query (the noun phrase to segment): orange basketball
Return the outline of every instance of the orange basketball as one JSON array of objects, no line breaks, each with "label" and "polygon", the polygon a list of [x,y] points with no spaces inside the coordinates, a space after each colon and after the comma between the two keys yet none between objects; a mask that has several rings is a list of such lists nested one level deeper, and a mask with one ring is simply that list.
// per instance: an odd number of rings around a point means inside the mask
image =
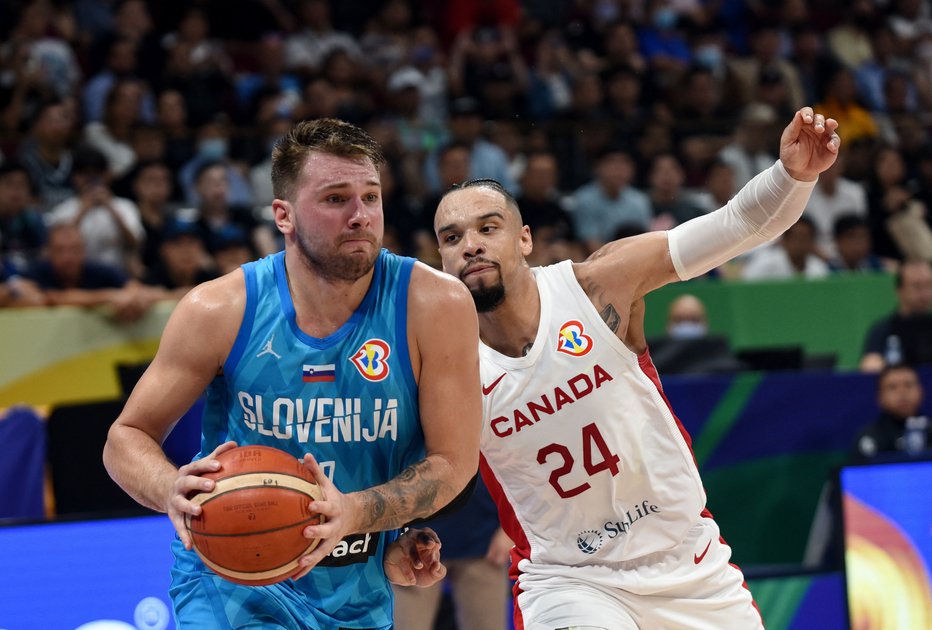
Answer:
[{"label": "orange basketball", "polygon": [[292,455],[276,448],[264,446],[242,446],[226,451],[217,457],[222,466],[220,470],[202,475],[216,481],[213,492],[200,492],[191,497],[192,502],[201,506],[202,510],[199,516],[186,515],[186,526],[193,540],[194,548],[204,563],[219,575],[236,583],[259,586],[279,582],[299,573],[298,560],[317,546],[318,540],[310,540],[301,535],[305,527],[323,522],[324,516],[310,512],[309,503],[322,495],[310,472]]}]

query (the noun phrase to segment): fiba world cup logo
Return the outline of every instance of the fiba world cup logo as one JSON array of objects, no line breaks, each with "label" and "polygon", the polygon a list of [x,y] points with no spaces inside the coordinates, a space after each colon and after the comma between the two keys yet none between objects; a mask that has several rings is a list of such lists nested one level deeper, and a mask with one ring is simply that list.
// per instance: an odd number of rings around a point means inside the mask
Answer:
[{"label": "fiba world cup logo", "polygon": [[366,379],[373,382],[381,381],[388,376],[390,369],[387,360],[392,352],[388,343],[380,339],[370,339],[363,343],[359,349],[350,359],[361,375]]},{"label": "fiba world cup logo", "polygon": [[601,547],[603,543],[603,538],[601,533],[595,530],[586,530],[578,534],[576,542],[579,550],[586,554],[591,555],[597,552]]}]

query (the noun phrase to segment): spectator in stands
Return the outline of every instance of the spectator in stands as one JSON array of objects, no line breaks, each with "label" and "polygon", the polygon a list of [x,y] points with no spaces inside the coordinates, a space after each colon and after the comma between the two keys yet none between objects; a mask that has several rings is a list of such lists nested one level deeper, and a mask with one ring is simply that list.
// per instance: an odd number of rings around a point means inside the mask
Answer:
[{"label": "spectator in stands", "polygon": [[107,55],[110,51],[112,42],[116,40],[125,40],[133,43],[133,53],[135,57],[133,74],[153,85],[160,79],[164,54],[160,39],[162,34],[155,32],[155,26],[146,0],[121,0],[112,6],[112,21],[104,32],[97,33],[90,45],[90,55],[92,59],[98,59]]},{"label": "spectator in stands", "polygon": [[260,207],[270,205],[274,199],[271,181],[271,153],[277,140],[289,130],[293,123],[289,117],[283,116],[275,116],[262,125],[260,141],[263,153],[263,159],[253,166],[249,172],[249,179],[253,193],[255,205]]},{"label": "spectator in stands", "polygon": [[[870,36],[872,56],[864,61],[856,67],[854,74],[859,93],[866,108],[873,112],[885,112],[887,108],[885,93],[885,83],[888,77],[901,71],[902,65],[895,55],[895,35],[890,25],[881,21],[871,27]],[[914,91],[912,99],[914,105],[916,96]]]},{"label": "spectator in stands", "polygon": [[0,266],[8,266],[16,272],[22,273],[37,260],[46,239],[46,231],[42,218],[35,209],[32,183],[28,172],[23,165],[13,160],[0,163]]},{"label": "spectator in stands", "polygon": [[420,25],[411,30],[408,54],[408,63],[420,72],[424,78],[420,88],[421,106],[420,117],[425,123],[442,124],[447,118],[447,112],[449,83],[445,57],[436,32],[426,25]]},{"label": "spectator in stands", "polygon": [[842,152],[834,164],[826,171],[821,174],[811,194],[804,213],[815,224],[817,231],[817,247],[820,255],[824,258],[832,258],[836,253],[833,241],[833,227],[841,215],[852,214],[863,218],[867,217],[868,209],[867,198],[864,186],[845,177],[846,157]]},{"label": "spectator in stands", "polygon": [[849,457],[849,462],[860,463],[908,459],[920,455],[932,446],[932,423],[922,411],[924,392],[916,370],[908,365],[898,364],[884,367],[877,376],[877,402],[880,412],[876,418],[857,433]]},{"label": "spectator in stands", "polygon": [[103,154],[87,145],[77,147],[74,153],[73,180],[75,195],[52,209],[47,218],[48,225],[69,224],[79,228],[91,260],[110,265],[128,274],[134,267],[134,259],[138,257],[144,234],[138,208],[130,200],[114,196],[110,187],[110,174],[107,161]]},{"label": "spectator in stands", "polygon": [[810,103],[821,102],[824,97],[824,87],[840,62],[831,54],[825,42],[824,34],[812,22],[807,21],[792,26],[792,51],[790,59],[798,73],[804,96],[804,102]]},{"label": "spectator in stands", "polygon": [[645,59],[654,82],[661,86],[671,87],[693,61],[690,48],[682,29],[682,20],[674,3],[669,0],[651,0],[647,5],[647,14],[645,22],[638,28],[639,48]]},{"label": "spectator in stands", "polygon": [[892,261],[884,261],[877,256],[871,253],[871,244],[870,231],[865,218],[855,213],[839,215],[835,221],[833,230],[835,255],[828,262],[830,269],[834,272],[874,272],[892,270]]},{"label": "spectator in stands", "polygon": [[220,112],[227,112],[228,104],[235,101],[232,79],[232,63],[226,54],[222,42],[210,37],[210,23],[204,7],[196,5],[187,6],[175,30],[165,35],[163,42],[166,58],[162,86],[179,90],[184,96],[190,121],[193,126],[198,126],[210,120]]},{"label": "spectator in stands", "polygon": [[603,74],[603,80],[605,84],[606,106],[606,111],[613,121],[614,133],[614,140],[618,143],[633,144],[638,133],[648,119],[649,113],[643,102],[642,76],[630,66],[618,66]]},{"label": "spectator in stands", "polygon": [[[453,101],[450,106],[450,117],[449,121],[450,141],[464,144],[470,148],[470,166],[469,179],[488,178],[497,180],[509,191],[515,190],[516,184],[508,172],[508,161],[505,152],[498,146],[482,137],[483,122],[481,118],[477,101],[469,97],[462,97]],[[436,194],[442,191],[437,164],[437,154],[429,155],[425,163],[425,179],[430,192]]]},{"label": "spectator in stands", "polygon": [[345,50],[340,48],[330,51],[324,58],[320,75],[330,83],[335,103],[337,117],[347,121],[362,124],[375,114],[374,87],[368,82],[366,66],[358,59]]},{"label": "spectator in stands", "polygon": [[848,68],[854,69],[873,57],[873,50],[870,37],[870,30],[876,25],[883,21],[879,13],[879,6],[872,0],[854,0],[842,15],[842,21],[830,29],[827,34],[828,45],[833,56],[840,60],[842,64]]},{"label": "spectator in stands", "polygon": [[610,148],[602,152],[596,163],[595,179],[573,193],[571,200],[575,232],[590,254],[609,241],[618,228],[624,225],[632,225],[646,230],[653,215],[649,198],[645,194],[632,185],[636,175],[636,165],[630,153],[620,148]]},{"label": "spectator in stands", "polygon": [[218,275],[223,275],[233,271],[242,265],[256,258],[247,233],[240,226],[230,225],[222,229],[214,235],[214,239],[209,245],[209,249],[214,261]]},{"label": "spectator in stands", "polygon": [[772,165],[776,158],[772,153],[774,128],[778,119],[773,108],[762,103],[750,103],[743,111],[732,141],[719,152],[718,158],[731,166],[737,190],[742,187],[755,176]]},{"label": "spectator in stands", "polygon": [[803,105],[804,92],[797,70],[793,64],[782,56],[782,46],[784,34],[780,24],[775,21],[757,20],[750,26],[749,39],[751,55],[731,60],[731,66],[742,81],[744,88],[744,102],[750,102],[754,99],[760,76],[763,71],[767,70],[777,73],[789,92],[790,105],[794,111]]},{"label": "spectator in stands", "polygon": [[686,173],[687,186],[695,186],[700,182],[708,165],[731,140],[737,123],[737,118],[733,104],[723,101],[722,85],[710,69],[694,65],[687,72],[680,83],[675,102],[674,136],[677,143],[677,152]]},{"label": "spectator in stands", "polygon": [[157,102],[157,124],[164,133],[166,138],[166,161],[173,171],[177,171],[194,156],[195,144],[193,134],[187,122],[187,107],[182,93],[175,89],[166,89],[160,92]]},{"label": "spectator in stands", "polygon": [[196,151],[194,157],[183,166],[178,174],[178,181],[182,188],[184,198],[189,204],[198,205],[201,201],[198,195],[197,176],[206,164],[220,163],[225,171],[228,185],[226,190],[227,201],[230,205],[247,207],[253,205],[253,194],[247,178],[243,175],[243,171],[231,156],[231,130],[229,120],[225,115],[217,115],[211,120],[198,128],[196,136]]},{"label": "spectator in stands", "polygon": [[[868,205],[868,216],[872,237],[874,252],[880,256],[901,260],[910,257],[922,257],[925,252],[919,251],[922,242],[916,242],[913,238],[929,231],[925,208],[914,192],[914,184],[909,180],[903,155],[894,146],[880,146],[874,153],[869,178],[866,185]],[[897,223],[905,224],[906,230],[897,230]]]},{"label": "spectator in stands", "polygon": [[673,300],[668,307],[666,330],[667,335],[674,339],[690,339],[702,337],[708,334],[708,320],[705,307],[699,298],[690,294],[684,294]]},{"label": "spectator in stands", "polygon": [[422,118],[422,91],[425,87],[427,79],[419,70],[411,66],[404,66],[391,74],[388,78],[386,86],[390,111],[388,117],[394,127],[405,152],[417,155],[426,155],[440,144],[447,130],[440,121]]},{"label": "spectator in stands", "polygon": [[[160,262],[150,270],[144,280],[147,285],[161,288],[167,291],[166,298],[179,299],[193,287],[218,276],[213,260],[207,252],[200,230],[195,223],[176,219],[165,224],[160,237]],[[213,237],[217,239],[222,231]],[[228,229],[233,226],[227,226],[223,229]]]},{"label": "spectator in stands", "polygon": [[72,169],[71,138],[76,122],[75,106],[73,100],[48,100],[38,103],[29,124],[29,133],[20,145],[19,158],[28,171],[38,190],[40,209],[46,211],[75,194],[71,184]]},{"label": "spectator in stands", "polygon": [[704,211],[685,192],[683,188],[685,178],[682,167],[674,153],[665,153],[654,157],[650,164],[648,179],[649,187],[647,191],[652,209],[653,217],[650,226],[652,230],[665,230],[702,215]]},{"label": "spectator in stands", "polygon": [[302,82],[296,74],[286,71],[285,64],[284,39],[278,34],[268,34],[263,36],[257,46],[256,70],[252,72],[239,72],[235,80],[238,119],[244,126],[263,125],[278,117],[290,117],[301,100]]},{"label": "spectator in stands", "polygon": [[548,152],[538,151],[529,153],[526,157],[526,166],[521,179],[521,194],[517,199],[523,220],[531,229],[534,247],[529,258],[529,265],[545,265],[565,259],[581,260],[585,256],[576,241],[572,218],[565,208],[563,197],[557,189],[559,165],[554,155]]},{"label": "spectator in stands", "polygon": [[299,25],[295,33],[288,36],[285,43],[286,66],[289,70],[306,75],[313,75],[321,70],[325,57],[334,50],[344,50],[357,59],[362,55],[358,45],[352,36],[334,29],[331,22],[330,8],[328,0],[299,0],[296,9]]},{"label": "spectator in stands", "polygon": [[[171,202],[173,185],[172,173],[164,162],[148,162],[139,164],[132,174],[131,182],[133,198],[139,210],[140,218],[146,234],[140,257],[143,269],[152,269],[158,264],[160,256],[161,233],[164,227],[174,216],[175,208]],[[141,278],[144,274],[141,269],[136,275]]]},{"label": "spectator in stands", "polygon": [[673,300],[668,307],[665,335],[653,338],[648,341],[652,359],[658,370],[663,369],[665,373],[731,373],[739,371],[746,366],[733,355],[727,338],[719,334],[710,333],[708,320],[705,306],[699,298],[691,294],[683,294]]},{"label": "spectator in stands", "polygon": [[195,190],[199,203],[197,207],[198,215],[197,221],[201,234],[201,241],[208,244],[215,234],[228,225],[237,225],[244,229],[249,236],[254,249],[259,256],[264,256],[279,250],[272,228],[267,224],[259,221],[252,207],[228,203],[230,183],[228,177],[230,168],[222,162],[204,162],[195,175]]},{"label": "spectator in stands", "polygon": [[803,216],[781,236],[777,243],[759,249],[751,253],[741,273],[742,280],[766,280],[800,278],[812,279],[826,277],[829,273],[828,265],[815,254],[815,227],[812,221]]},{"label": "spectator in stands", "polygon": [[149,88],[140,80],[123,78],[114,82],[107,96],[102,120],[88,123],[83,130],[84,141],[104,154],[107,159],[111,175],[118,178],[126,174],[132,167],[137,159],[132,146],[132,131],[134,126],[144,121],[143,114],[143,104]]},{"label": "spectator in stands", "polygon": [[[131,79],[136,76],[137,64],[137,42],[128,36],[118,36],[110,40],[104,67],[87,81],[83,88],[82,99],[84,120],[86,124],[104,121],[105,116],[105,108],[113,88],[119,80]],[[145,90],[140,103],[140,117],[147,122],[153,122],[155,115],[155,101],[150,91]]]},{"label": "spectator in stands", "polygon": [[529,85],[528,70],[520,53],[514,32],[509,28],[487,25],[461,33],[454,42],[450,55],[448,68],[451,94],[459,97],[468,96],[476,99],[480,111],[486,119],[506,118],[517,113],[517,94],[526,92]]},{"label": "spectator in stands", "polygon": [[0,264],[0,308],[17,307],[40,307],[46,305],[45,295],[35,282],[18,274],[12,273],[4,265]]},{"label": "spectator in stands", "polygon": [[536,43],[534,61],[529,68],[528,75],[527,105],[529,117],[534,120],[544,121],[551,120],[570,107],[571,101],[571,86],[572,78],[578,70],[576,59],[559,31],[554,29],[543,34]]},{"label": "spectator in stands", "polygon": [[22,46],[28,51],[25,63],[38,69],[36,76],[42,84],[41,88],[44,93],[57,98],[67,98],[75,94],[82,79],[82,74],[73,50],[66,39],[67,33],[58,29],[54,21],[56,14],[53,4],[47,0],[39,0],[20,4],[11,29],[5,34],[6,45]]},{"label": "spectator in stands", "polygon": [[924,321],[932,308],[932,265],[926,261],[907,261],[900,266],[895,277],[895,287],[897,302],[896,310],[891,314],[880,319],[872,325],[867,334],[860,363],[861,372],[878,372],[887,365],[902,362],[913,349],[908,347],[911,340],[902,338],[904,334],[910,334],[909,329],[915,328],[915,323]]},{"label": "spectator in stands", "polygon": [[724,206],[734,196],[738,189],[735,184],[734,170],[729,164],[720,159],[716,159],[709,166],[702,187],[696,191],[696,201],[705,212],[710,212]]},{"label": "spectator in stands", "polygon": [[26,275],[43,290],[46,304],[53,306],[107,306],[117,320],[131,321],[143,316],[150,306],[163,297],[161,292],[152,290],[131,279],[120,269],[107,263],[88,260],[82,232],[74,225],[63,223],[49,228],[46,258],[39,261]]},{"label": "spectator in stands", "polygon": [[366,22],[365,31],[359,38],[359,45],[363,56],[374,68],[383,73],[406,64],[413,20],[413,8],[407,0],[387,0],[380,3],[380,9]]},{"label": "spectator in stands", "polygon": [[858,103],[858,94],[853,72],[847,68],[840,66],[830,78],[826,87],[825,98],[821,103],[815,106],[818,110],[831,112],[838,121],[839,127],[845,129],[847,142],[855,142],[862,139],[876,139],[879,135],[879,129],[875,120],[869,111]]}]

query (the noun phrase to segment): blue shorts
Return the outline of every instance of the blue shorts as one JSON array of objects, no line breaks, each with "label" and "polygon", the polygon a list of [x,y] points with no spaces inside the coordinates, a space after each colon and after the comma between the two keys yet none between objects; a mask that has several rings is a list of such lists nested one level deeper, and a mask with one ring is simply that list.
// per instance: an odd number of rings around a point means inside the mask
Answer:
[{"label": "blue shorts", "polygon": [[[171,543],[175,559],[171,572],[172,580],[169,593],[173,602],[176,625],[179,630],[202,630],[206,628],[228,628],[240,630],[278,629],[297,630],[344,630],[358,627],[337,622],[317,607],[313,601],[290,580],[266,586],[244,586],[223,579],[205,567],[194,551],[186,551],[178,538]],[[380,627],[365,630],[389,630],[391,625]]]}]

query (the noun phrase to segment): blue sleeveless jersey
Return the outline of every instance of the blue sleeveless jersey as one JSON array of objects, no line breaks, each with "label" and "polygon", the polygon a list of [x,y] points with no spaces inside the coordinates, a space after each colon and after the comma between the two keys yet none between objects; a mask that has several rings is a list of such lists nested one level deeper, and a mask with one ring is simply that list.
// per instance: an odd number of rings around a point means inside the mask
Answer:
[{"label": "blue sleeveless jersey", "polygon": [[[414,261],[382,250],[376,261],[372,283],[361,304],[346,323],[327,338],[314,338],[299,330],[285,272],[283,251],[244,266],[247,294],[244,319],[221,376],[208,387],[200,457],[226,441],[273,446],[299,457],[310,452],[342,492],[349,493],[386,482],[425,455],[423,434],[420,427],[417,390],[408,352],[407,317],[408,286]],[[379,628],[392,624],[392,594],[382,568],[384,547],[398,536],[396,531],[349,537],[340,543],[327,559],[298,582],[285,582],[304,594],[321,629],[342,627]]]}]

